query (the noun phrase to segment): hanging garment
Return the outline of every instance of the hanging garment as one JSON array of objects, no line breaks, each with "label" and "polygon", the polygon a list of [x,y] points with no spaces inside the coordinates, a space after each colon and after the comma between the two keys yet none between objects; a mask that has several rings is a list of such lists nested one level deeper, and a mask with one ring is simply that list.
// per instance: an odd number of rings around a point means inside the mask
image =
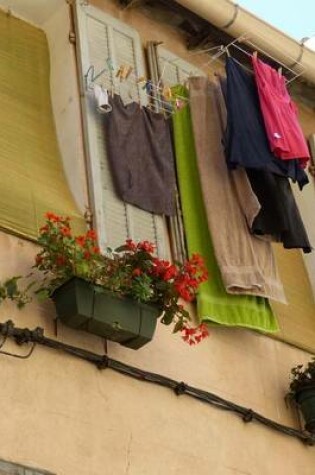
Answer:
[{"label": "hanging garment", "polygon": [[[233,183],[234,193],[236,193],[238,201],[249,228],[251,228],[254,220],[260,211],[261,207],[257,197],[252,188],[246,173],[243,168],[240,167],[232,171],[234,173],[228,173],[229,178]],[[220,148],[221,156],[224,150],[225,134],[227,123],[227,116],[226,105],[222,91],[220,87],[220,81],[216,79],[215,96],[215,101],[217,113],[216,120],[219,124],[218,140],[220,140],[220,145],[217,144]],[[225,174],[227,173],[226,166],[224,162]],[[191,107],[191,111],[193,114],[193,118],[195,115]],[[218,127],[214,124],[215,127]]]},{"label": "hanging garment", "polygon": [[262,114],[271,150],[276,156],[285,160],[298,158],[301,165],[305,167],[310,157],[308,147],[298,120],[297,112],[297,108],[290,96],[286,87],[285,78],[277,71],[256,57],[252,55],[252,61]]},{"label": "hanging garment", "polygon": [[254,77],[246,71],[232,58],[228,57],[226,61],[227,87],[227,97],[226,97],[228,116],[226,142],[226,153],[228,166],[232,169],[239,166],[243,167],[268,170],[280,176],[288,177],[299,183],[300,189],[309,182],[306,174],[299,164],[297,160],[282,160],[274,156],[270,149],[260,108],[259,99]]},{"label": "hanging garment", "polygon": [[258,239],[250,233],[238,196],[237,189],[243,189],[243,210],[248,202],[248,215],[255,217],[261,208],[253,192],[244,169],[229,171],[226,164],[222,142],[226,120],[226,111],[221,89],[219,84],[210,83],[206,78],[197,77],[189,79],[190,104],[197,161],[204,204],[216,258],[226,291],[230,293],[255,295],[270,298],[282,302],[286,302],[282,285],[278,275],[275,261],[270,243]]},{"label": "hanging garment", "polygon": [[175,177],[174,162],[169,121],[165,119],[164,114],[156,113],[144,107],[140,107],[138,103],[134,102],[124,105],[119,95],[116,95],[108,101],[113,110],[104,116],[108,157],[116,190],[122,200],[145,210],[158,214],[173,215],[175,211]]},{"label": "hanging garment", "polygon": [[[291,189],[288,179],[273,173],[266,169],[246,168],[246,172],[251,184],[253,190],[257,196],[258,200],[261,205],[261,209],[250,227],[251,231],[265,240],[278,242],[282,242],[286,249],[299,248],[303,249],[304,253],[309,253],[312,249]],[[221,90],[227,104],[227,79],[220,77]],[[225,137],[224,141],[228,140]]]},{"label": "hanging garment", "polygon": [[[174,136],[178,177],[188,249],[189,254],[200,253],[205,260],[210,276],[209,280],[201,285],[197,298],[197,309],[200,320],[206,322],[212,322],[230,326],[237,326],[256,329],[266,332],[274,332],[278,330],[278,325],[267,300],[261,297],[227,294],[221,279],[221,275],[214,256],[200,185],[199,173],[197,168],[195,148],[189,106],[185,107],[173,114]],[[187,91],[182,85],[172,89],[174,95],[187,96]]]},{"label": "hanging garment", "polygon": [[281,241],[286,249],[298,248],[302,248],[304,253],[309,253],[313,250],[310,243],[288,179],[284,177],[281,177],[267,171],[262,171],[251,169],[246,170],[253,189],[262,207],[255,219],[251,228],[253,233],[260,235],[273,235],[276,241]]}]

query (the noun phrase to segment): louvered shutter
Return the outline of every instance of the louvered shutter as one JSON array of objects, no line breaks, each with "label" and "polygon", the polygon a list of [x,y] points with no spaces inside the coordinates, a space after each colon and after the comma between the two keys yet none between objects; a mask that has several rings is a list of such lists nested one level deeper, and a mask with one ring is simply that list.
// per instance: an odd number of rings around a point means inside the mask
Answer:
[{"label": "louvered shutter", "polygon": [[205,74],[201,69],[186,61],[162,47],[158,46],[157,50],[158,62],[158,66],[160,78],[165,86],[173,86],[177,84],[182,83],[190,77],[188,76],[204,76]]},{"label": "louvered shutter", "polygon": [[[151,78],[154,83],[158,83],[162,85],[171,87],[188,79],[190,75],[202,76],[205,74],[202,70],[196,67],[192,64],[182,59],[161,46],[153,42],[149,42],[147,46],[148,61]],[[176,204],[177,211],[174,217],[169,218],[170,237],[172,253],[175,260],[182,262],[187,256],[185,236],[180,201],[178,192],[177,191]],[[159,108],[159,100],[156,100],[157,111]]]},{"label": "louvered shutter", "polygon": [[[144,66],[140,39],[138,33],[134,29],[93,7],[76,4],[77,29],[79,37],[77,43],[81,72],[83,80],[84,110],[84,119],[86,131],[87,152],[89,157],[90,175],[90,188],[93,192],[96,226],[100,240],[100,246],[104,251],[107,246],[114,247],[123,243],[127,237],[137,241],[145,239],[155,243],[160,256],[167,257],[167,236],[164,218],[145,211],[123,202],[115,193],[106,153],[104,130],[102,126],[101,115],[97,112],[94,101],[93,92],[86,90],[86,75],[89,70],[88,81],[92,78],[92,66],[96,77],[106,67],[106,71],[96,79],[95,83],[121,95],[122,99],[125,103],[135,101],[145,105],[148,99],[142,86],[138,84],[137,78],[144,75]],[[132,72],[127,80],[121,82],[115,73],[121,65],[127,65],[133,68]]]}]

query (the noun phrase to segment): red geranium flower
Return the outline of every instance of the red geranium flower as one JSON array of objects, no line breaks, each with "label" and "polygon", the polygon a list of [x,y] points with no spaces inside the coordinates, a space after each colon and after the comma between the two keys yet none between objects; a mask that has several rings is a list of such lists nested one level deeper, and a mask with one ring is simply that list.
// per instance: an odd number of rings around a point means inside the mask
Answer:
[{"label": "red geranium flower", "polygon": [[83,247],[85,245],[86,241],[86,237],[84,236],[78,236],[75,238],[75,242],[79,245]]},{"label": "red geranium flower", "polygon": [[86,233],[86,237],[90,239],[95,240],[97,239],[97,235],[95,231],[95,230],[92,229],[90,230]]},{"label": "red geranium flower", "polygon": [[56,262],[57,266],[62,266],[64,265],[66,261],[65,256],[61,255],[58,255],[56,258]]},{"label": "red geranium flower", "polygon": [[134,251],[137,247],[137,246],[131,239],[127,239],[125,243],[126,243],[126,246],[128,250]]},{"label": "red geranium flower", "polygon": [[148,253],[153,253],[155,249],[155,246],[150,242],[145,240],[145,241],[138,243],[138,249],[142,250]]},{"label": "red geranium flower", "polygon": [[84,251],[83,255],[86,260],[89,260],[91,257],[91,253],[88,251]]},{"label": "red geranium flower", "polygon": [[139,276],[143,273],[142,272],[140,268],[137,268],[133,270],[132,275],[135,276]]},{"label": "red geranium flower", "polygon": [[43,234],[47,232],[48,232],[49,228],[49,226],[47,225],[45,225],[40,228],[40,233]]},{"label": "red geranium flower", "polygon": [[71,231],[69,227],[62,227],[60,231],[63,236],[66,237],[71,237]]}]

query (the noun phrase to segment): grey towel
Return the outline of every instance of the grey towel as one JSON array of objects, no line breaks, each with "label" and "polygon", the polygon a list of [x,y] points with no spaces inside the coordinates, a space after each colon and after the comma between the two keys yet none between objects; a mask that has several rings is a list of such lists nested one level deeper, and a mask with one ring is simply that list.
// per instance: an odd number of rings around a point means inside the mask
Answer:
[{"label": "grey towel", "polygon": [[116,95],[109,100],[113,111],[104,116],[108,157],[116,190],[122,200],[145,210],[158,214],[173,215],[175,211],[175,178],[174,163],[169,120],[165,119],[164,115],[153,111],[134,102],[124,105],[120,97]]},{"label": "grey towel", "polygon": [[228,293],[255,295],[273,299],[282,302],[286,302],[283,287],[278,274],[270,243],[258,239],[249,233],[249,224],[255,216],[259,210],[259,204],[252,190],[244,170],[240,169],[237,174],[228,170],[225,159],[222,140],[226,117],[226,113],[220,86],[209,82],[206,78],[197,78],[189,79],[190,93],[190,102],[198,168],[200,176],[202,190],[209,228],[212,237],[215,253],[225,288]]}]

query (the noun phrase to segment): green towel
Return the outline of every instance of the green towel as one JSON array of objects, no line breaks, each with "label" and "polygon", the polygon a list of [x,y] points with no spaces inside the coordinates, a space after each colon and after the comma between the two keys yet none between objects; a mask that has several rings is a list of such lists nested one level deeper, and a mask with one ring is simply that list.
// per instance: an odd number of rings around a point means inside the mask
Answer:
[{"label": "green towel", "polygon": [[[220,272],[215,259],[207,222],[206,213],[204,207],[197,165],[191,119],[189,106],[187,105],[173,114],[173,127],[177,169],[179,185],[188,249],[189,254],[198,253],[204,258],[209,272],[209,280],[201,285],[197,300],[197,309],[200,320],[207,323],[215,323],[224,325],[250,328],[266,332],[274,332],[280,329],[270,307],[268,300],[261,297],[256,297],[240,295],[231,295],[226,293],[221,279]],[[173,90],[174,96],[187,97],[187,90],[182,86],[176,86]]]}]

